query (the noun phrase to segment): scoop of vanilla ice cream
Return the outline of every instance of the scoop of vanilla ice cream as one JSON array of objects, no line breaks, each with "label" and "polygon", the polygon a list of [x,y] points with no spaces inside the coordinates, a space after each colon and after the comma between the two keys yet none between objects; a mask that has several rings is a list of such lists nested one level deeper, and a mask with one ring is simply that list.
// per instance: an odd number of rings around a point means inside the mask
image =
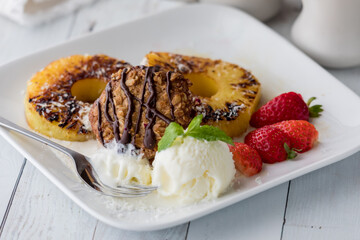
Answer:
[{"label": "scoop of vanilla ice cream", "polygon": [[100,150],[90,156],[92,162],[101,180],[106,184],[114,186],[128,184],[132,184],[151,185],[151,168],[148,160],[144,158],[140,155],[131,154],[131,147],[124,153],[119,154],[116,147],[108,147]]},{"label": "scoop of vanilla ice cream", "polygon": [[204,199],[211,199],[217,197],[226,190],[234,177],[236,171],[231,153],[226,143],[215,141],[210,142],[196,139],[192,137],[187,137],[181,140],[177,139],[171,147],[157,153],[153,162],[152,185],[159,186],[158,193],[163,196],[177,198],[180,202],[187,203],[195,202]]}]

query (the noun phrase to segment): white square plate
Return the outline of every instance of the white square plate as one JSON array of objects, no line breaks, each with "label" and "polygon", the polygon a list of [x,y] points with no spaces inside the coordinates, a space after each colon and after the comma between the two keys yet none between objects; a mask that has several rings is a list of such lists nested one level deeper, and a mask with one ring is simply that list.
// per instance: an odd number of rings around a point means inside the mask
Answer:
[{"label": "white square plate", "polygon": [[360,150],[360,111],[353,111],[360,108],[360,98],[322,68],[288,42],[258,21],[243,12],[230,8],[211,5],[190,5],[186,6],[80,38],[15,61],[0,67],[0,115],[22,126],[26,126],[23,110],[23,92],[26,86],[26,81],[37,71],[58,58],[76,54],[93,54],[102,53],[128,61],[137,65],[148,51],[168,51],[189,54],[198,54],[239,64],[252,71],[262,84],[263,90],[263,102],[283,92],[294,91],[301,93],[305,99],[316,95],[325,109],[322,117],[313,122],[320,132],[320,143],[310,152],[300,155],[297,160],[284,162],[272,165],[266,165],[260,175],[242,180],[237,188],[214,201],[199,204],[194,208],[176,209],[171,212],[156,216],[153,212],[134,211],[119,213],[113,209],[106,207],[102,197],[86,188],[68,167],[48,148],[0,128],[0,133],[45,175],[76,203],[95,217],[112,226],[130,230],[153,230],[170,227],[208,214],[292,179],[340,160]]}]

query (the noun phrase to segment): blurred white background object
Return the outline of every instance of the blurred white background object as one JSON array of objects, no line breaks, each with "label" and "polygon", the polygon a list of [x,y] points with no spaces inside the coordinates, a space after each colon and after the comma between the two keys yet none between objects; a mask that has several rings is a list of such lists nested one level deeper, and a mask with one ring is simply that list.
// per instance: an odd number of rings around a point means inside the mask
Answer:
[{"label": "blurred white background object", "polygon": [[303,9],[293,26],[292,31],[292,38],[296,45],[320,64],[327,67],[339,68],[350,67],[360,65],[360,0],[303,0]]},{"label": "blurred white background object", "polygon": [[48,21],[57,17],[73,11],[82,6],[89,3],[93,2],[95,0],[0,0],[0,14],[5,16],[22,25],[35,25],[44,22]]},{"label": "blurred white background object", "polygon": [[198,2],[198,0],[166,0],[169,1],[182,2],[190,3],[193,2]]},{"label": "blurred white background object", "polygon": [[268,20],[273,17],[278,13],[281,8],[282,4],[282,0],[200,0],[200,2],[209,3],[214,3],[225,4],[240,8],[245,11],[262,21],[264,21]]}]

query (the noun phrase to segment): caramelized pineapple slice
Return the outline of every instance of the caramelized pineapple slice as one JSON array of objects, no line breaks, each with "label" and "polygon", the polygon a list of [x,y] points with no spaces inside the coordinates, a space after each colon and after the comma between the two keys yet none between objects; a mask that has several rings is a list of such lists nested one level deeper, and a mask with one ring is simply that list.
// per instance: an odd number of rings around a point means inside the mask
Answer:
[{"label": "caramelized pineapple slice", "polygon": [[25,100],[25,115],[29,126],[36,131],[47,136],[62,140],[75,141],[85,141],[94,137],[88,118],[88,113],[92,104],[100,95],[111,78],[111,75],[128,64],[122,61],[103,55],[97,55],[93,56],[85,55],[76,55],[63,58],[53,62],[37,73],[28,81]]},{"label": "caramelized pineapple slice", "polygon": [[158,65],[166,68],[171,71],[178,71],[183,73],[185,77],[193,83],[190,89],[194,96],[194,110],[199,114],[203,114],[205,123],[211,125],[216,126],[226,132],[229,136],[234,137],[240,136],[248,128],[250,119],[257,106],[260,99],[260,84],[256,78],[248,71],[234,64],[218,60],[213,60],[206,58],[194,57],[162,52],[151,52],[145,56],[145,65],[152,66]]}]

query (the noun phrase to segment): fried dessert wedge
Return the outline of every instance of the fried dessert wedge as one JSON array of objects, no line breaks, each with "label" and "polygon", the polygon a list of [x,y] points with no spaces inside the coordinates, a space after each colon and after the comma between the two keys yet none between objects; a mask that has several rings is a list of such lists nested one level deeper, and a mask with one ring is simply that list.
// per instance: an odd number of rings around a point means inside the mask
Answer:
[{"label": "fried dessert wedge", "polygon": [[91,138],[94,138],[88,118],[88,114],[92,104],[98,97],[110,80],[112,74],[130,64],[104,55],[96,55],[92,56],[86,55],[75,55],[68,57],[62,58],[51,63],[42,70],[37,73],[28,81],[25,100],[25,115],[29,126],[36,131],[49,137],[70,141],[85,141]]},{"label": "fried dessert wedge", "polygon": [[151,52],[145,56],[144,63],[148,66],[160,66],[172,71],[183,73],[185,77],[191,81],[192,85],[190,89],[193,95],[193,107],[197,114],[204,114],[204,123],[218,127],[230,136],[235,137],[239,136],[247,130],[252,113],[256,110],[261,94],[259,81],[248,71],[242,68],[237,65],[219,60],[214,60],[206,58],[187,56],[163,52]]},{"label": "fried dessert wedge", "polygon": [[152,160],[157,150],[157,144],[163,135],[167,126],[172,122],[176,122],[186,128],[192,118],[192,109],[191,104],[192,96],[189,90],[189,82],[184,78],[182,74],[163,70],[158,67],[151,67],[137,66],[121,70],[113,75],[111,80],[91,109],[89,116],[92,128],[99,142],[105,146],[114,140],[125,148],[127,144],[131,144],[141,151],[147,159]]}]

